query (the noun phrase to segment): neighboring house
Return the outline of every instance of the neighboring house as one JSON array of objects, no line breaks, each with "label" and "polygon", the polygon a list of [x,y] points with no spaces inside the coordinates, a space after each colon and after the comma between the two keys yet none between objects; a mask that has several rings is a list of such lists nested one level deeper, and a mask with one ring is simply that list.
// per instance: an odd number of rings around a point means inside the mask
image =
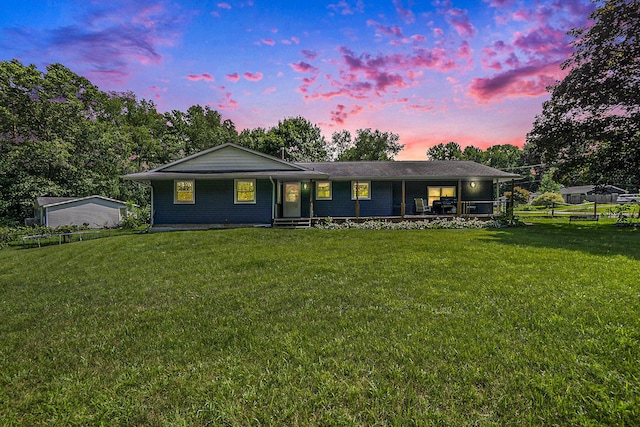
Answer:
[{"label": "neighboring house", "polygon": [[571,204],[579,204],[585,201],[601,203],[615,203],[619,194],[627,194],[627,191],[617,187],[610,185],[603,186],[596,191],[596,185],[586,185],[584,186],[577,186],[562,188],[561,191],[562,196],[566,203]]},{"label": "neighboring house", "polygon": [[269,225],[282,218],[402,217],[415,214],[415,198],[423,198],[433,212],[439,215],[454,215],[467,214],[488,216],[493,214],[496,184],[501,181],[509,181],[520,176],[468,161],[399,161],[298,163],[289,162],[232,144],[223,144],[149,171],[123,176],[127,179],[144,183],[152,188],[152,223],[155,227],[193,225]]},{"label": "neighboring house", "polygon": [[116,227],[127,214],[126,202],[116,200],[96,195],[85,197],[38,197],[35,206],[35,217],[38,224],[54,228],[61,226],[71,225],[82,226],[84,225],[92,228]]}]

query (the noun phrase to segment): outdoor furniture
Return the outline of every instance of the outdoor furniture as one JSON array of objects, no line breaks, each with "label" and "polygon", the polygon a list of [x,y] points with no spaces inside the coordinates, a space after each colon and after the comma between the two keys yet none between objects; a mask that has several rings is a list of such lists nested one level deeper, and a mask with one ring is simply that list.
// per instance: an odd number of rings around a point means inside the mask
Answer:
[{"label": "outdoor furniture", "polygon": [[431,211],[431,207],[425,205],[424,199],[420,198],[415,198],[414,200],[416,209],[416,213],[424,215],[424,214],[432,212]]},{"label": "outdoor furniture", "polygon": [[438,214],[455,214],[456,212],[457,199],[452,197],[443,197],[433,202],[433,207],[434,211]]}]

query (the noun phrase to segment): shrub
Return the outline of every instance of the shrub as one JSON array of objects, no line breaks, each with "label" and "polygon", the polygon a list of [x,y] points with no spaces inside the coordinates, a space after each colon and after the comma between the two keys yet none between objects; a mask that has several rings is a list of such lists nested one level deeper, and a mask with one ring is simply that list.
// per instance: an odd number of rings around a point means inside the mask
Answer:
[{"label": "shrub", "polygon": [[148,224],[150,220],[150,212],[148,206],[143,207],[139,207],[135,205],[132,201],[127,201],[127,216],[120,221],[119,227],[125,229],[133,229],[138,227],[144,224]]},{"label": "shrub", "polygon": [[[529,191],[520,187],[516,186],[513,190],[513,197],[515,205],[525,204],[529,202],[530,195]],[[508,200],[511,196],[511,192],[505,190],[504,195]]]},{"label": "shrub", "polygon": [[332,218],[327,218],[315,224],[315,228],[329,230],[358,229],[381,230],[414,230],[437,229],[469,229],[492,228],[502,228],[505,224],[498,220],[492,220],[486,221],[475,219],[456,218],[450,219],[438,219],[418,221],[406,221],[396,222],[377,220],[369,220],[362,222],[357,222],[349,220],[340,223],[334,222]]},{"label": "shrub", "polygon": [[555,203],[559,204],[563,204],[564,200],[560,194],[551,192],[546,192],[536,197],[532,200],[531,205],[536,206],[543,206],[547,207],[551,206]]}]

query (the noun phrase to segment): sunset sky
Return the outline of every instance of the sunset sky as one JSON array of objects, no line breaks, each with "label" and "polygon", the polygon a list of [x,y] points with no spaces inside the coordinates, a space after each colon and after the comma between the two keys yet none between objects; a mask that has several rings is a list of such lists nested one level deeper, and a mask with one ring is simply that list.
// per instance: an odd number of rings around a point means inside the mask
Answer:
[{"label": "sunset sky", "polygon": [[303,116],[321,128],[329,141],[334,131],[370,128],[397,133],[405,148],[397,159],[425,159],[425,151],[435,144],[452,141],[484,148],[497,144],[522,145],[537,113],[548,96],[545,87],[565,75],[559,66],[571,54],[570,37],[565,33],[572,28],[585,25],[593,6],[586,0],[533,1],[529,0],[335,0],[279,1],[273,0],[167,1],[124,1],[0,0],[0,60],[16,59],[44,70],[47,64],[59,62],[89,79],[103,91],[134,91],[138,97],[155,101],[159,111],[183,110],[194,104],[207,105],[235,123],[238,129],[274,126],[285,117]]}]

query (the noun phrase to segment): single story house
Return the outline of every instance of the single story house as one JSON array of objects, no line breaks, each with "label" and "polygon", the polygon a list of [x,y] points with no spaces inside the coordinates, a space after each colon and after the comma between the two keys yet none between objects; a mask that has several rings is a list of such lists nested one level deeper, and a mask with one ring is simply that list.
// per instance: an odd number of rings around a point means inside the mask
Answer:
[{"label": "single story house", "polygon": [[80,226],[87,226],[91,228],[101,228],[117,226],[120,222],[127,214],[127,209],[126,202],[121,201],[97,195],[85,197],[38,197],[34,206],[36,223],[53,228],[61,226],[73,225]]},{"label": "single story house", "polygon": [[619,194],[627,194],[627,191],[612,185],[607,185],[597,189],[595,185],[585,185],[583,186],[578,186],[566,187],[561,189],[561,194],[565,202],[569,204],[579,204],[585,201],[601,203],[615,203]]},{"label": "single story house", "polygon": [[320,218],[403,217],[416,214],[416,198],[421,198],[433,215],[493,215],[497,184],[502,181],[509,181],[520,176],[469,161],[381,161],[304,163],[287,161],[232,144],[223,144],[149,171],[127,175],[123,178],[151,186],[152,225],[157,228],[193,225],[222,226],[249,225],[271,225],[283,219]]}]

